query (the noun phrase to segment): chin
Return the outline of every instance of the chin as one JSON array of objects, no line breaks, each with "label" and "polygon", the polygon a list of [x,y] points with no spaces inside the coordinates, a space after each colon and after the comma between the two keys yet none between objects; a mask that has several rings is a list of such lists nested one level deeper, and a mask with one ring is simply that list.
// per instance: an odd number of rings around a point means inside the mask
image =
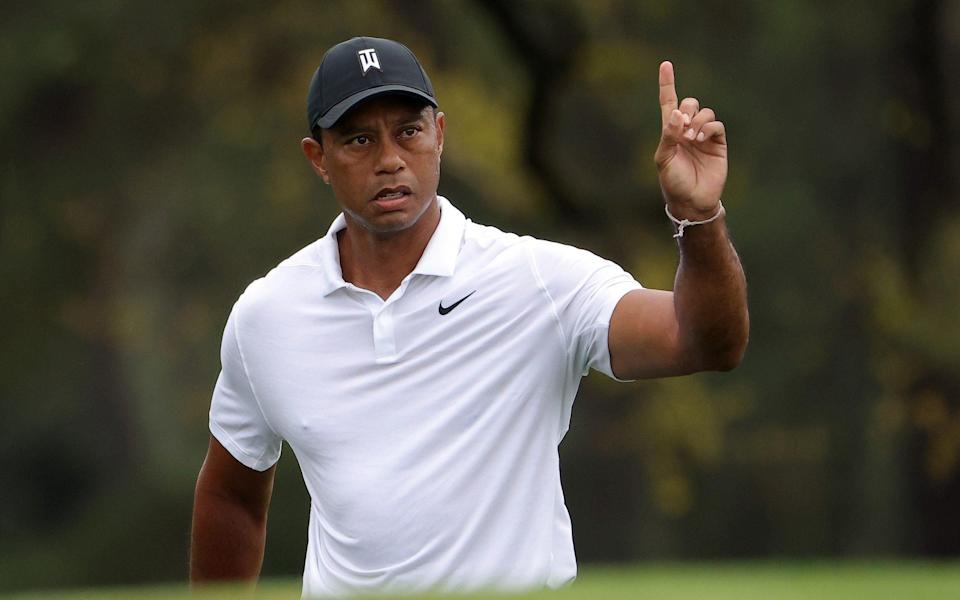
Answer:
[{"label": "chin", "polygon": [[419,206],[407,206],[402,209],[373,215],[369,218],[363,218],[358,215],[354,215],[354,219],[366,229],[375,234],[382,234],[386,235],[393,234],[412,228],[428,213],[432,203],[427,202]]},{"label": "chin", "polygon": [[373,223],[366,223],[367,227],[373,234],[385,235],[396,234],[411,228],[417,222],[409,219],[398,218],[394,218],[380,219]]},{"label": "chin", "polygon": [[403,211],[395,211],[393,212],[376,215],[370,218],[356,214],[352,215],[354,221],[364,229],[376,235],[388,235],[398,233],[408,229],[416,223],[417,219],[412,217]]}]

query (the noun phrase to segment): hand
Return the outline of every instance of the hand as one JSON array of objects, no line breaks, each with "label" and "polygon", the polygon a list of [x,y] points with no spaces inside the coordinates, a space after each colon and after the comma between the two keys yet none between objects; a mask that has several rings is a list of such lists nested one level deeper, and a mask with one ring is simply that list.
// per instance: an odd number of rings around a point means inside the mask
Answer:
[{"label": "hand", "polygon": [[679,218],[688,218],[692,220],[707,218],[716,213],[727,175],[727,148],[724,125],[715,119],[715,112],[709,108],[700,108],[696,98],[686,98],[678,104],[673,65],[666,60],[659,67],[659,99],[662,115],[662,135],[654,157],[656,162],[661,189],[672,213]]}]

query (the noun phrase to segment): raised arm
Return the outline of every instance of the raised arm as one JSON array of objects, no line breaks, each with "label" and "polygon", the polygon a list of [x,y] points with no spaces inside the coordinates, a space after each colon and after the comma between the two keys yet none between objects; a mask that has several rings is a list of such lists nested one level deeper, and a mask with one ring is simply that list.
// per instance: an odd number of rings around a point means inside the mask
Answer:
[{"label": "raised arm", "polygon": [[729,370],[739,364],[746,347],[749,328],[745,277],[738,257],[729,237],[720,200],[727,174],[727,145],[724,127],[711,108],[701,108],[694,97],[678,102],[672,63],[665,62],[660,65],[659,77],[662,135],[655,156],[661,187],[669,212],[676,220],[709,223],[683,227],[678,238],[680,258],[673,291],[640,290],[629,293],[618,303],[611,319],[609,338],[612,369],[618,377],[630,379],[685,374],[705,370]]},{"label": "raised arm", "polygon": [[191,544],[190,577],[191,584],[231,580],[255,581],[259,575],[263,558],[267,516],[273,485],[275,466],[262,472],[250,469],[239,462],[211,435],[209,448],[196,485]]}]

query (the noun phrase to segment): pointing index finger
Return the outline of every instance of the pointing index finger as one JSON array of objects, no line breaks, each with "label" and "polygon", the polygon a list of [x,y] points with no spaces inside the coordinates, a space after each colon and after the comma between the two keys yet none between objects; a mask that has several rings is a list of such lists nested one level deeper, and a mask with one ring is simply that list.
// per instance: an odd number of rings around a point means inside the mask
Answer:
[{"label": "pointing index finger", "polygon": [[661,108],[663,127],[668,124],[671,113],[678,108],[678,99],[675,87],[674,70],[672,63],[668,61],[665,61],[660,64],[659,71],[659,100]]}]

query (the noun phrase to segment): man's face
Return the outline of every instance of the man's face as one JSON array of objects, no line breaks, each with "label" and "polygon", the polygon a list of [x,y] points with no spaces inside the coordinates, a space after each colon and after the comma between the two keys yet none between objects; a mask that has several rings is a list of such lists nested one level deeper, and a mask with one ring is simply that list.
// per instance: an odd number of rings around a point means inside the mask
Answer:
[{"label": "man's face", "polygon": [[330,185],[348,220],[379,236],[387,236],[414,226],[434,202],[438,186],[443,138],[444,115],[421,103],[399,96],[379,96],[362,103],[344,115],[333,128],[322,130],[322,145],[309,138],[303,141],[303,150],[321,177]]}]

